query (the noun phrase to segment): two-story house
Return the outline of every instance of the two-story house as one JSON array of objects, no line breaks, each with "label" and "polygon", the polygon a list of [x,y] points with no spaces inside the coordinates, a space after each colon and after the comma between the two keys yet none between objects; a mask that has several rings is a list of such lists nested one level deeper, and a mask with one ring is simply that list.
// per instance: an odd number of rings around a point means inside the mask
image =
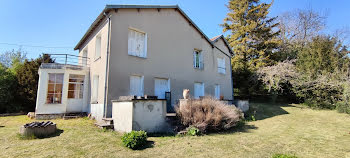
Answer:
[{"label": "two-story house", "polygon": [[42,66],[39,71],[40,77],[36,115],[59,114],[73,112],[85,112],[92,113],[96,118],[111,117],[111,100],[116,100],[120,96],[126,96],[130,95],[139,96],[147,95],[169,100],[168,112],[176,104],[178,99],[182,98],[183,89],[189,89],[191,95],[195,98],[202,96],[210,95],[219,99],[232,100],[233,96],[231,69],[231,49],[226,40],[222,35],[209,39],[199,28],[177,5],[171,6],[147,5],[107,5],[90,27],[74,49],[79,51],[79,56],[83,60],[79,60],[79,67],[74,68],[70,65],[56,66],[53,71],[53,66]]}]

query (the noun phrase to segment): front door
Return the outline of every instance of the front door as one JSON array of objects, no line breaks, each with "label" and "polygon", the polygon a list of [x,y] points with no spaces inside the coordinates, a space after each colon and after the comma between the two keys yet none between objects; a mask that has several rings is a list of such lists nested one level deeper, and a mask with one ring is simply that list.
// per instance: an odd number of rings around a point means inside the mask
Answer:
[{"label": "front door", "polygon": [[154,91],[155,95],[159,98],[157,99],[165,99],[165,92],[170,92],[170,84],[168,79],[164,79],[156,78],[155,81],[155,93]]}]

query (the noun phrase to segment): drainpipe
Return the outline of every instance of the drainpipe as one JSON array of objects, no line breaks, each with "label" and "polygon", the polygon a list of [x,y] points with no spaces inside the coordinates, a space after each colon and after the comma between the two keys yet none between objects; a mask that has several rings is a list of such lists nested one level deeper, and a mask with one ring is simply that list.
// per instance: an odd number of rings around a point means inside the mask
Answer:
[{"label": "drainpipe", "polygon": [[108,106],[107,102],[108,88],[107,84],[108,80],[109,64],[110,46],[110,31],[111,23],[110,21],[111,15],[108,15],[108,13],[104,12],[104,16],[107,18],[108,24],[108,32],[107,43],[106,60],[106,65],[105,78],[104,95],[104,118],[108,117],[107,116],[107,104]]},{"label": "drainpipe", "polygon": [[234,101],[234,91],[233,78],[232,65],[232,57],[230,57],[230,67],[231,79],[232,93],[232,105]]}]

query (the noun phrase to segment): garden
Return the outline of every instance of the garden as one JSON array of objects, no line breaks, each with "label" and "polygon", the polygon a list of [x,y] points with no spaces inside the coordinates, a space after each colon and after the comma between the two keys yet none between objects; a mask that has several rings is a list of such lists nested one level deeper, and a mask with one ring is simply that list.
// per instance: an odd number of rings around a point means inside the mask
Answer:
[{"label": "garden", "polygon": [[56,123],[60,132],[53,136],[46,138],[22,139],[18,136],[19,127],[24,124],[33,121],[24,115],[18,116],[14,116],[0,117],[0,149],[4,157],[120,157],[233,157],[271,157],[280,154],[299,157],[350,157],[350,116],[347,114],[339,113],[333,110],[320,110],[312,109],[300,104],[268,103],[260,102],[251,102],[251,113],[254,114],[254,120],[247,118],[245,124],[225,131],[203,134],[199,136],[179,135],[165,135],[159,134],[149,135],[143,147],[135,150],[125,147],[122,142],[123,134],[118,133],[113,131],[100,129],[94,126],[94,121],[84,118],[65,120],[59,119],[51,121]]}]

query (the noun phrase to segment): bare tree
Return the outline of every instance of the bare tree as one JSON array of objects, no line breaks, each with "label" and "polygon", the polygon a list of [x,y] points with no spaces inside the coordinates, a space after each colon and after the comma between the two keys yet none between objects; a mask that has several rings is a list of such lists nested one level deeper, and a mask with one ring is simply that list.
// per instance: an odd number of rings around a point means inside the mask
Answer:
[{"label": "bare tree", "polygon": [[326,21],[327,17],[326,13],[316,12],[310,8],[308,9],[303,9],[305,10],[300,9],[290,12],[286,12],[279,16],[279,28],[281,32],[280,36],[284,43],[295,43],[304,44],[308,41],[312,39],[314,37],[320,34],[320,32],[324,29],[326,25]]},{"label": "bare tree", "polygon": [[[26,58],[27,53],[25,52],[20,48],[18,50],[14,50],[3,52],[5,53],[0,54],[0,63],[6,67],[11,67],[13,63],[14,62],[18,62],[23,63]],[[18,61],[15,61],[16,60]]]}]

